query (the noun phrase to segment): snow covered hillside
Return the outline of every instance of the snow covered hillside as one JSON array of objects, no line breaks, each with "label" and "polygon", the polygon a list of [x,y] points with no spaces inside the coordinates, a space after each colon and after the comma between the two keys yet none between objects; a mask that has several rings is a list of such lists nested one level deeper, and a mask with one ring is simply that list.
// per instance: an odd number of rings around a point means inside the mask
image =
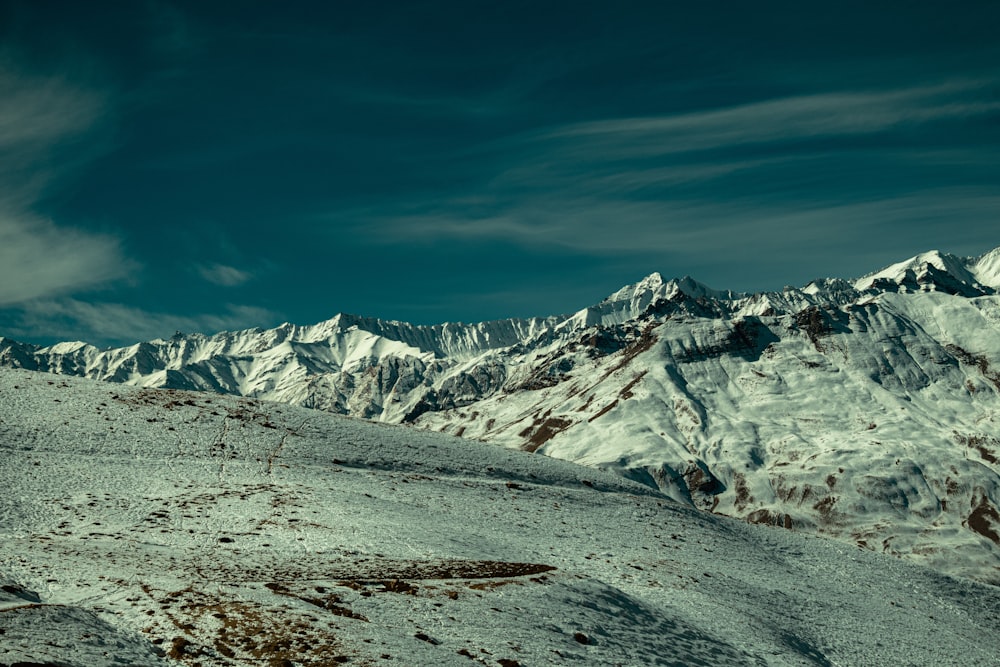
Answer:
[{"label": "snow covered hillside", "polygon": [[405,423],[607,469],[704,510],[821,535],[929,564],[945,572],[1000,582],[1000,248],[975,259],[930,251],[853,281],[827,279],[775,293],[743,294],[713,290],[690,279],[665,280],[657,273],[618,291],[600,303],[566,317],[427,327],[341,315],[319,325],[204,335],[192,334],[104,351],[79,342],[41,348],[0,338],[0,364],[150,387],[203,390],[273,400],[386,422]]},{"label": "snow covered hillside", "polygon": [[674,501],[647,485],[562,461],[402,426],[377,424],[288,405],[232,396],[120,386],[21,370],[0,369],[0,657],[0,663],[92,667],[120,665],[497,665],[760,665],[993,664],[1000,653],[1000,589],[843,544],[717,516]]}]

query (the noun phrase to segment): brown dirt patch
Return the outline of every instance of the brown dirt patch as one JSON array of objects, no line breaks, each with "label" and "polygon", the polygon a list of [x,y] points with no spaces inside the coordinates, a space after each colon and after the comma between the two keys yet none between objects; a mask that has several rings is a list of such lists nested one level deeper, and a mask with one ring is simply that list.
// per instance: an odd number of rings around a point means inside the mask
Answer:
[{"label": "brown dirt patch", "polygon": [[791,530],[793,527],[793,522],[791,516],[785,513],[773,513],[766,509],[759,509],[747,515],[746,520],[749,523],[781,527]]},{"label": "brown dirt patch", "polygon": [[147,587],[143,588],[154,600],[159,598],[173,602],[164,611],[177,634],[165,638],[150,630],[155,643],[169,642],[168,657],[193,666],[208,660],[213,664],[226,664],[226,659],[269,667],[282,667],[286,665],[325,665],[343,662],[348,658],[330,628],[315,622],[306,615],[287,608],[267,608],[255,602],[214,596],[188,588],[163,595]]},{"label": "brown dirt patch", "polygon": [[644,370],[635,375],[633,379],[620,390],[619,395],[622,400],[628,400],[634,396],[632,390],[642,379],[648,372],[648,370]]},{"label": "brown dirt patch", "polygon": [[958,443],[970,448],[978,451],[982,459],[992,464],[996,464],[1000,463],[1000,458],[999,460],[994,449],[1000,447],[1000,440],[994,437],[981,434],[961,434],[955,431],[953,436]]},{"label": "brown dirt patch", "polygon": [[[568,419],[554,417],[550,417],[540,422],[528,438],[528,443],[521,448],[526,451],[535,452],[550,439],[560,432],[571,426],[574,422]],[[531,432],[531,429],[527,429],[520,434],[525,437],[526,432]]]},{"label": "brown dirt patch", "polygon": [[606,406],[599,411],[588,419],[588,423],[592,422],[611,411],[613,409],[619,404],[617,399],[611,403]]},{"label": "brown dirt patch", "polygon": [[979,503],[972,512],[967,520],[968,527],[975,532],[989,539],[995,544],[1000,546],[1000,512],[989,501],[987,497],[983,495]]},{"label": "brown dirt patch", "polygon": [[754,499],[750,492],[749,488],[747,484],[745,475],[737,472],[733,476],[734,489],[736,497],[734,502],[735,508],[739,511],[745,510],[746,506],[753,503]]}]

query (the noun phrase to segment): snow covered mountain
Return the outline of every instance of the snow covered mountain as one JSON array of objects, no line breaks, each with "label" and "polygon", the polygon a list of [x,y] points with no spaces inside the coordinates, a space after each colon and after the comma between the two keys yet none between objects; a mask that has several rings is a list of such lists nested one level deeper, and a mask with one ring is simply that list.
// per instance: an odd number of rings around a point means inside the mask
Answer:
[{"label": "snow covered mountain", "polygon": [[1000,589],[850,546],[702,512],[621,476],[527,453],[395,425],[378,424],[277,403],[216,394],[144,389],[0,368],[0,641],[0,665],[65,667],[416,665],[516,667],[534,665],[987,665],[1000,654]]},{"label": "snow covered mountain", "polygon": [[106,351],[78,342],[39,347],[0,338],[0,364],[150,387],[203,390],[278,401],[387,422],[404,423],[540,453],[612,471],[707,511],[824,535],[929,564],[943,571],[1000,584],[1000,298],[1000,248],[975,259],[931,251],[853,281],[827,279],[773,293],[743,294],[713,290],[688,278],[667,281],[656,273],[571,316],[428,327],[343,315],[316,325],[204,335],[190,334]]}]

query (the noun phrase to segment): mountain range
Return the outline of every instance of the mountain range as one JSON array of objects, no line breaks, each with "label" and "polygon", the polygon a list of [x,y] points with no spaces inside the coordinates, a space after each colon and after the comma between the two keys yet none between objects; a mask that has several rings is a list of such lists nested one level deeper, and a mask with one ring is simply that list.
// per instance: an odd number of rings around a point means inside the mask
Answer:
[{"label": "mountain range", "polygon": [[655,273],[572,315],[428,326],[342,314],[316,325],[185,335],[103,350],[79,341],[40,346],[0,338],[0,365],[162,389],[205,391],[275,401],[383,422],[405,424],[563,459],[608,471],[707,512],[823,536],[923,563],[946,573],[1000,585],[1000,248],[973,259],[930,251],[854,280],[825,279],[782,291],[751,294],[714,290],[689,278],[667,280]]}]

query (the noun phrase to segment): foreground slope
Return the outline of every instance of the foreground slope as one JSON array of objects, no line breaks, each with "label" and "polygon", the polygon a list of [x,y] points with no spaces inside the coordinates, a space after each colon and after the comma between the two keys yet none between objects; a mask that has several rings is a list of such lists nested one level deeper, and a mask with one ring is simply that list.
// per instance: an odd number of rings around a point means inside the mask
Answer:
[{"label": "foreground slope", "polygon": [[1000,651],[1000,590],[841,544],[718,517],[669,500],[657,491],[615,475],[542,457],[398,426],[379,425],[284,405],[226,396],[122,387],[17,370],[0,373],[0,649],[0,665],[23,662],[95,667],[120,664],[257,665],[383,664],[464,665],[613,664],[686,665],[989,664]]},{"label": "foreground slope", "polygon": [[1000,584],[1000,251],[973,259],[928,251],[853,281],[820,279],[800,289],[749,295],[713,290],[688,278],[670,281],[655,273],[570,316],[429,327],[343,315],[313,326],[174,337],[114,350],[100,350],[80,342],[42,348],[0,339],[0,364],[154,387],[193,389],[264,398],[387,422],[403,422],[611,470],[701,509],[824,536],[931,565],[945,572]]}]

